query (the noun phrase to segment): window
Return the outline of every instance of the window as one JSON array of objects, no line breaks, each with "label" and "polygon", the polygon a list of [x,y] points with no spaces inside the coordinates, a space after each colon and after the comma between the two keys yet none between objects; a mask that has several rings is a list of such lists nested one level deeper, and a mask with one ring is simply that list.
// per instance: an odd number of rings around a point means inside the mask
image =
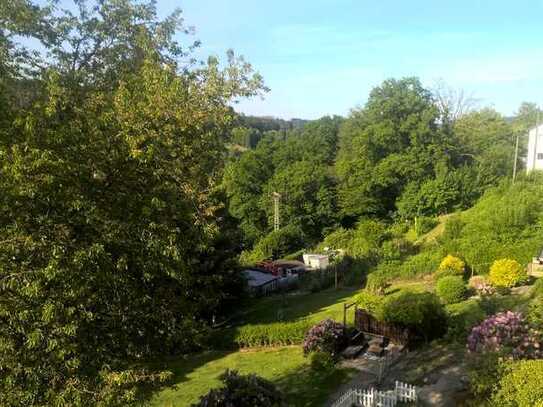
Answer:
[{"label": "window", "polygon": [[537,156],[537,160],[543,160],[543,153],[538,153]]}]

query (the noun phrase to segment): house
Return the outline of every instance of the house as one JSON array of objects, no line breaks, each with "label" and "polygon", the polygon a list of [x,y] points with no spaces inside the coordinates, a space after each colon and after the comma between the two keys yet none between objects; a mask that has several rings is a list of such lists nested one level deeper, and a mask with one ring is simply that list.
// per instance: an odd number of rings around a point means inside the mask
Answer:
[{"label": "house", "polygon": [[257,270],[253,270],[250,269],[242,271],[247,281],[250,293],[255,296],[269,295],[275,291],[279,288],[279,277],[273,275],[269,273],[264,272]]},{"label": "house", "polygon": [[326,269],[329,265],[329,259],[328,255],[316,254],[303,254],[303,259],[306,266],[316,269]]},{"label": "house", "polygon": [[532,129],[529,133],[528,144],[528,150],[526,162],[526,166],[527,172],[534,170],[543,170],[543,124],[541,124]]}]

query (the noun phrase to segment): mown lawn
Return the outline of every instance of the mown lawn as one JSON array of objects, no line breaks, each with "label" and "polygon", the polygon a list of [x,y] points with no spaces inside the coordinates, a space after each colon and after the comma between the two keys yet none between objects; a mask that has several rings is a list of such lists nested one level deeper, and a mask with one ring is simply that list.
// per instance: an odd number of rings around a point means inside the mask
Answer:
[{"label": "mown lawn", "polygon": [[306,318],[311,321],[318,322],[327,318],[331,318],[339,321],[343,321],[343,304],[352,301],[352,297],[359,290],[352,288],[342,288],[337,290],[332,288],[315,293],[277,295],[252,301],[249,305],[246,312],[241,318],[240,323],[247,324],[259,324],[276,322],[281,321],[289,322],[302,318]]},{"label": "mown lawn", "polygon": [[351,379],[355,371],[347,369],[337,370],[333,374],[325,375],[309,369],[309,362],[303,355],[301,346],[288,347],[253,349],[245,351],[229,352],[210,351],[182,359],[169,361],[163,367],[173,371],[175,376],[174,385],[163,389],[156,394],[148,403],[148,407],[184,407],[198,401],[200,396],[206,393],[211,388],[220,386],[219,376],[226,368],[235,369],[243,373],[255,373],[274,382],[286,395],[288,405],[297,406],[321,406],[339,386]]}]

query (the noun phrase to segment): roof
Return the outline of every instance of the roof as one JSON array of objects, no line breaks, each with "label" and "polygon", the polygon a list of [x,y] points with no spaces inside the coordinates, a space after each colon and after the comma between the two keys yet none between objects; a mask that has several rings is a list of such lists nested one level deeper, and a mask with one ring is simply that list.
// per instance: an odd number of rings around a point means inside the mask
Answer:
[{"label": "roof", "polygon": [[245,276],[250,287],[257,287],[265,285],[269,283],[274,280],[279,278],[270,274],[255,270],[248,270],[244,270],[243,273]]},{"label": "roof", "polygon": [[284,268],[294,268],[303,267],[306,265],[302,262],[297,260],[276,260],[275,262],[274,260],[274,265]]}]

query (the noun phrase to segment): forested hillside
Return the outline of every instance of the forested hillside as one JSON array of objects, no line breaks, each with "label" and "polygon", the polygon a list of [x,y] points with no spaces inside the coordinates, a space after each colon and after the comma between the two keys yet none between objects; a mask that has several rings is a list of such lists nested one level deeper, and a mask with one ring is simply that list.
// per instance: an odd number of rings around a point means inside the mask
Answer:
[{"label": "forested hillside", "polygon": [[[371,218],[387,223],[414,223],[415,218],[436,216],[468,208],[489,188],[512,175],[514,163],[515,136],[526,131],[534,119],[535,105],[523,104],[514,120],[507,120],[491,108],[465,109],[459,115],[458,101],[424,88],[416,77],[397,80],[387,80],[371,92],[365,107],[353,110],[348,118],[326,117],[306,124],[300,129],[266,132],[254,148],[232,157],[227,167],[223,183],[231,215],[239,220],[246,249],[244,259],[251,261],[273,256],[282,256],[316,244],[337,227],[350,229],[360,220]],[[273,232],[272,192],[280,193],[281,230]],[[517,165],[519,172],[523,165],[520,150]]]}]

